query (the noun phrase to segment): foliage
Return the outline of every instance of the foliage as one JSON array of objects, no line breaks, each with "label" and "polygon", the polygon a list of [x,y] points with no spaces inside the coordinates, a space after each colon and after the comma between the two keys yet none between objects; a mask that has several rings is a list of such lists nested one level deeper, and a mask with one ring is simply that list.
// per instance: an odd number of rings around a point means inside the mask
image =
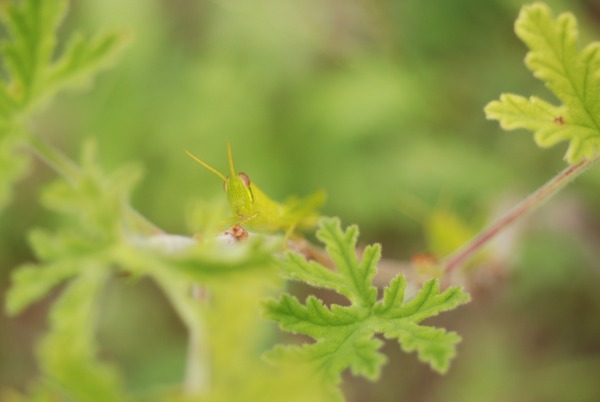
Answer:
[{"label": "foliage", "polygon": [[378,350],[383,342],[372,337],[381,332],[386,338],[397,339],[406,352],[417,351],[420,359],[439,372],[445,372],[455,352],[455,344],[461,340],[457,334],[442,329],[418,325],[422,320],[454,308],[468,301],[469,296],[454,286],[440,293],[438,281],[434,279],[426,282],[414,298],[405,302],[406,279],[400,274],[385,288],[382,299],[377,300],[377,289],[372,283],[381,251],[379,244],[366,247],[359,262],[355,254],[358,231],[356,225],[342,231],[338,219],[326,219],[321,221],[317,236],[324,244],[336,267],[333,271],[314,261],[307,261],[300,255],[288,253],[283,265],[283,273],[288,279],[304,281],[313,286],[333,290],[345,296],[351,302],[349,306],[332,305],[328,307],[315,296],[309,296],[303,305],[296,297],[286,294],[276,301],[271,301],[266,304],[267,315],[279,322],[282,328],[292,332],[305,334],[315,339],[316,343],[300,347],[280,347],[271,352],[270,358],[308,362],[328,381],[339,382],[341,373],[349,367],[354,374],[376,379],[379,375],[381,365],[386,359]]},{"label": "foliage", "polygon": [[542,147],[549,147],[561,141],[568,141],[569,145],[565,158],[569,163],[573,164],[595,155],[600,150],[600,124],[598,120],[600,113],[600,44],[596,42],[589,44],[580,52],[577,45],[578,35],[576,19],[571,13],[564,13],[554,19],[549,8],[544,3],[536,3],[523,8],[515,24],[515,30],[518,36],[530,49],[525,60],[527,66],[537,78],[541,79],[562,103],[559,107],[532,95],[529,99],[515,94],[503,94],[499,101],[491,102],[486,108],[487,118],[499,120],[503,128],[508,129],[525,128],[533,132],[536,143]]},{"label": "foliage", "polygon": [[197,280],[210,283],[226,276],[230,282],[237,273],[268,267],[272,258],[255,243],[250,242],[234,251],[224,254],[219,245],[208,242],[202,247],[192,247],[177,253],[165,254],[157,244],[132,230],[128,194],[139,172],[136,168],[127,168],[108,176],[98,169],[92,146],[88,145],[84,154],[81,174],[75,182],[58,181],[47,188],[43,197],[45,204],[55,211],[65,215],[64,224],[59,230],[52,232],[39,229],[33,232],[30,240],[41,263],[24,265],[13,273],[13,285],[7,296],[6,307],[9,313],[16,314],[44,296],[57,285],[68,279],[69,283],[53,306],[50,316],[50,330],[40,345],[39,358],[45,375],[59,385],[67,395],[72,395],[78,400],[96,400],[100,394],[103,400],[112,401],[127,400],[119,390],[118,379],[113,369],[96,361],[95,327],[99,308],[102,303],[102,290],[112,276],[125,270],[138,277],[145,275],[153,276],[165,291],[171,293],[183,316],[196,323],[196,302],[190,295],[189,287]]},{"label": "foliage", "polygon": [[1,43],[2,58],[6,72],[6,79],[0,83],[0,208],[9,200],[11,184],[20,178],[25,169],[26,160],[14,151],[21,143],[27,143],[24,124],[40,103],[49,101],[54,94],[63,89],[73,86],[80,86],[90,81],[95,74],[114,60],[116,54],[125,42],[123,34],[114,32],[100,34],[88,40],[78,33],[69,37],[67,46],[59,55],[57,51],[57,30],[66,13],[68,0],[26,0],[21,2],[10,2],[0,7],[0,17],[8,32],[8,38]]},{"label": "foliage", "polygon": [[[193,24],[198,42],[169,46],[151,17],[152,2],[90,2],[79,9],[105,9],[116,18],[145,20],[145,29],[135,33],[147,53],[135,49],[108,85],[101,85],[93,98],[54,109],[39,125],[45,136],[61,118],[74,134],[91,130],[98,140],[84,146],[82,159],[76,164],[35,135],[31,118],[61,90],[90,83],[100,69],[111,65],[127,38],[116,31],[87,38],[61,31],[68,4],[67,0],[18,0],[2,3],[0,10],[7,34],[1,48],[5,80],[0,83],[0,209],[9,201],[13,185],[27,169],[31,149],[63,176],[39,193],[52,218],[36,220],[37,229],[27,229],[34,260],[14,269],[4,308],[12,316],[26,312],[36,303],[50,304],[46,331],[35,350],[39,374],[24,392],[0,389],[0,400],[163,401],[329,401],[340,396],[340,381],[346,370],[370,380],[378,379],[388,358],[381,349],[385,336],[441,374],[447,371],[460,338],[456,333],[421,324],[423,320],[466,303],[470,297],[458,287],[442,289],[437,279],[418,284],[399,274],[382,289],[375,286],[374,277],[381,252],[379,244],[357,250],[358,227],[341,228],[340,219],[322,219],[318,235],[335,266],[331,269],[295,253],[279,254],[283,236],[251,233],[248,241],[230,244],[231,238],[211,232],[223,231],[221,205],[199,205],[191,219],[180,217],[187,190],[204,198],[213,188],[182,172],[181,146],[222,149],[222,137],[243,147],[257,180],[280,194],[313,187],[316,180],[330,192],[336,215],[352,214],[374,228],[404,193],[421,192],[437,198],[441,180],[446,187],[466,189],[464,198],[500,187],[514,177],[513,166],[495,166],[495,154],[480,152],[475,142],[449,135],[465,114],[447,97],[461,97],[460,79],[442,83],[441,77],[476,66],[464,55],[478,43],[472,24],[463,24],[456,46],[444,45],[442,23],[453,13],[474,14],[490,5],[469,4],[424,8],[425,16],[435,15],[441,30],[426,39],[419,25],[378,23],[396,13],[410,20],[410,13],[399,12],[411,2],[368,3],[376,30],[370,32],[353,11],[335,15],[331,25],[320,31],[322,2],[258,0],[259,6],[204,4],[200,14],[216,17],[212,24]],[[561,95],[562,107],[508,95],[488,107],[488,116],[499,119],[507,128],[525,127],[537,132],[544,144],[570,139],[569,161],[585,157],[597,146],[595,132],[559,131],[564,126],[592,123],[585,107],[596,107],[591,91],[580,99],[574,93],[588,84],[565,80],[565,72],[589,71],[596,55],[587,49],[573,59],[576,30],[571,16],[553,20],[545,5],[524,8],[518,28],[533,48],[527,65]],[[169,381],[135,384],[125,358],[107,353],[103,316],[107,306],[106,290],[116,283],[127,289],[151,282],[157,289],[152,298],[140,301],[148,310],[163,302],[189,341],[187,355],[168,356],[177,362]],[[445,255],[473,234],[459,214],[440,214],[427,220],[432,250]],[[399,63],[389,40],[397,35],[436,51],[458,54],[454,68],[435,68],[418,59],[413,69]],[[183,221],[202,236],[178,236],[166,234],[132,208],[131,195],[140,175],[140,167],[102,168],[142,154],[151,173],[133,201],[170,231]],[[327,305],[326,297],[309,296],[305,301],[285,292],[282,277],[339,293],[348,303]],[[273,325],[261,312],[289,332],[307,335],[315,341],[301,346],[277,345]],[[399,361],[406,373],[390,368],[395,398],[413,379],[411,362]],[[131,339],[145,349],[146,322],[117,322],[120,332],[133,327]],[[563,43],[571,46],[554,73],[545,68],[550,52]],[[164,362],[148,347],[145,367],[161,367]],[[161,7],[191,17],[177,5],[162,2]],[[527,102],[515,112],[506,100]],[[190,28],[174,24],[173,37]],[[470,364],[480,368],[484,358],[476,356]],[[499,72],[488,52],[483,58]],[[64,147],[80,143],[63,139]],[[96,154],[95,143],[100,143],[101,159]],[[567,316],[577,317],[578,305]],[[415,295],[407,289],[420,285]]]}]

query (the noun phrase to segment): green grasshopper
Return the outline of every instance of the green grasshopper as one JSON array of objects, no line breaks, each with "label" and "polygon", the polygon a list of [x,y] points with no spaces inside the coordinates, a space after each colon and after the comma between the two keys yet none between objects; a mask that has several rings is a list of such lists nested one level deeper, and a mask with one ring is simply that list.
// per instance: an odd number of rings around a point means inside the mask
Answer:
[{"label": "green grasshopper", "polygon": [[[288,238],[296,229],[309,229],[315,226],[318,218],[317,209],[325,200],[324,192],[320,191],[304,199],[293,198],[282,204],[271,199],[253,183],[245,173],[235,171],[230,144],[228,142],[227,147],[230,175],[226,176],[188,151],[184,150],[190,157],[223,180],[225,192],[232,212],[236,221],[232,227],[234,236],[243,238],[246,234],[241,227],[246,226],[253,230],[271,233],[283,230]],[[245,234],[237,236],[236,231]]]}]

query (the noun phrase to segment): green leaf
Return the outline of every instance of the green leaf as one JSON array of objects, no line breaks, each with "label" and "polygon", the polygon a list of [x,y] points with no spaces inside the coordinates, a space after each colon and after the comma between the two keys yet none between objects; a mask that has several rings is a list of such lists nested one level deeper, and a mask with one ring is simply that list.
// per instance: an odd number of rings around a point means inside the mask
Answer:
[{"label": "green leaf", "polygon": [[600,43],[596,42],[590,44],[580,51],[577,46],[578,34],[575,17],[569,13],[563,13],[554,19],[549,8],[540,2],[523,7],[515,25],[515,30],[518,36],[530,49],[525,60],[527,67],[533,72],[534,76],[542,80],[560,101],[561,105],[555,105],[535,97],[527,98],[512,94],[503,94],[498,101],[490,102],[485,109],[487,118],[499,120],[502,127],[508,130],[524,128],[533,132],[536,143],[542,147],[549,147],[563,141],[570,142],[564,159],[573,164],[593,156],[600,150]]},{"label": "green leaf", "polygon": [[123,46],[127,40],[127,36],[121,32],[100,33],[88,40],[78,34],[73,35],[63,55],[49,68],[47,80],[49,89],[55,90],[61,86],[74,85],[86,85],[91,79],[96,72],[103,68],[111,66]]},{"label": "green leaf", "polygon": [[56,31],[66,12],[67,2],[63,0],[50,1],[44,0],[27,0],[19,3],[13,1],[4,7],[0,16],[9,33],[11,40],[2,43],[2,52],[5,65],[10,77],[6,91],[15,107],[22,107],[29,102],[38,92],[43,83],[46,66],[51,62],[56,44]]},{"label": "green leaf", "polygon": [[396,276],[384,291],[384,299],[376,304],[374,308],[377,313],[382,317],[386,319],[409,319],[414,322],[419,322],[426,318],[431,316],[431,310],[435,310],[434,316],[439,312],[453,309],[464,302],[462,290],[456,287],[450,288],[441,293],[439,290],[439,284],[436,279],[430,280],[424,284],[416,296],[408,302],[403,302],[403,292],[406,287],[406,281],[403,276]]},{"label": "green leaf", "polygon": [[378,377],[381,366],[387,358],[379,352],[382,342],[374,337],[377,333],[398,340],[406,352],[416,351],[420,359],[439,372],[445,372],[455,352],[455,345],[461,340],[457,334],[436,328],[419,325],[421,321],[445,311],[453,309],[469,300],[469,296],[456,287],[440,292],[437,280],[428,281],[411,301],[404,301],[405,280],[403,276],[398,276],[385,288],[382,299],[377,300],[377,290],[372,281],[380,255],[379,245],[366,247],[361,260],[357,258],[355,249],[358,233],[355,225],[342,232],[339,219],[322,219],[317,235],[325,244],[327,251],[336,265],[335,272],[313,261],[309,262],[297,254],[289,253],[283,263],[282,273],[290,279],[306,281],[313,286],[335,290],[347,297],[350,302],[348,306],[335,305],[327,306],[315,296],[309,296],[303,304],[293,296],[284,294],[277,300],[269,300],[264,304],[267,317],[278,321],[281,329],[311,336],[317,342],[299,347],[277,347],[267,354],[268,359],[290,364],[308,364],[318,371],[326,381],[338,382],[343,371],[349,368],[354,374],[373,379]]},{"label": "green leaf", "polygon": [[5,84],[0,85],[0,115],[8,116],[23,111],[43,99],[47,98],[61,88],[70,84],[75,80],[82,80],[91,78],[95,72],[112,61],[116,53],[125,42],[121,34],[111,33],[99,35],[93,39],[84,39],[81,35],[75,34],[68,40],[69,44],[61,55],[56,55],[57,39],[57,31],[66,13],[68,2],[64,0],[26,0],[19,2],[11,2],[0,10],[0,17],[7,29],[10,40],[3,41],[1,49],[4,61],[10,80]]},{"label": "green leaf", "polygon": [[14,315],[19,313],[25,308],[45,296],[49,291],[62,282],[78,273],[79,267],[70,263],[55,263],[41,267],[33,265],[25,265],[16,270],[12,276],[12,286],[7,295],[6,302],[6,310],[8,314]]},{"label": "green leaf", "polygon": [[125,216],[127,212],[127,201],[130,190],[139,173],[137,169],[124,169],[108,177],[99,170],[94,159],[92,147],[88,147],[84,161],[84,169],[75,182],[70,183],[60,180],[48,186],[42,194],[44,204],[54,210],[63,213],[64,223],[60,229],[52,232],[39,229],[32,231],[30,235],[30,242],[40,262],[36,264],[27,264],[15,270],[12,277],[12,286],[7,294],[6,311],[11,314],[16,314],[46,295],[53,288],[65,280],[81,273],[82,268],[92,263],[103,264],[110,268],[112,260],[112,249],[126,237]]},{"label": "green leaf", "polygon": [[[30,242],[39,261],[35,264],[28,264],[15,270],[7,296],[6,309],[11,314],[16,314],[43,297],[53,288],[62,283],[67,282],[56,303],[52,306],[49,332],[39,347],[39,358],[45,380],[57,385],[70,399],[80,401],[125,401],[114,369],[96,362],[95,317],[102,304],[100,297],[102,287],[107,278],[124,271],[136,276],[150,276],[166,294],[193,337],[204,333],[207,318],[211,323],[210,328],[221,326],[211,341],[220,347],[211,348],[211,367],[221,375],[231,369],[231,359],[239,359],[246,352],[248,360],[244,376],[233,375],[231,381],[243,381],[260,361],[257,354],[266,329],[257,327],[259,299],[280,279],[272,268],[274,243],[251,238],[244,242],[232,244],[220,243],[160,233],[153,235],[136,231],[137,226],[132,224],[128,198],[140,170],[133,168],[121,169],[112,174],[103,173],[96,160],[93,145],[84,149],[81,165],[69,182],[58,181],[47,186],[41,197],[44,204],[59,215],[59,228],[54,230],[35,229],[30,236]],[[254,382],[248,379],[240,393],[241,400],[253,400],[257,393]],[[291,387],[302,390],[303,384],[292,376],[282,374],[275,377]],[[200,287],[211,294],[211,303],[200,303],[191,290]],[[230,389],[225,380],[214,387],[216,394]],[[222,318],[238,314],[243,316],[225,324]],[[245,339],[232,347],[241,333],[245,334]],[[318,400],[312,392],[305,393],[312,400]],[[182,247],[173,247],[172,241],[180,242]],[[261,380],[265,387],[271,377]],[[265,375],[273,369],[265,365]],[[209,305],[215,313],[206,312]]]},{"label": "green leaf", "polygon": [[50,314],[50,332],[44,337],[38,349],[42,369],[48,378],[55,382],[77,401],[127,401],[122,393],[117,374],[114,370],[96,360],[95,332],[97,311],[100,304],[98,299],[107,278],[107,273],[101,266],[91,265],[80,267],[81,271],[79,276],[71,282],[55,303]]},{"label": "green leaf", "polygon": [[447,332],[442,329],[407,323],[390,328],[384,335],[389,338],[397,338],[404,351],[407,352],[417,351],[420,360],[428,363],[437,371],[444,374],[448,369],[450,360],[455,356],[456,352],[455,346],[462,339],[455,333],[451,332]]},{"label": "green leaf", "polygon": [[24,128],[36,106],[48,100],[60,90],[77,85],[89,83],[99,70],[110,65],[127,40],[123,34],[114,32],[99,34],[88,40],[78,33],[66,38],[68,43],[62,54],[57,52],[57,32],[67,10],[68,1],[64,0],[17,0],[1,3],[0,8],[0,19],[6,29],[8,35],[0,42],[0,56],[6,72],[4,79],[0,79],[0,209],[10,200],[12,184],[23,175],[29,158],[16,152],[18,145],[26,144],[30,138]]}]

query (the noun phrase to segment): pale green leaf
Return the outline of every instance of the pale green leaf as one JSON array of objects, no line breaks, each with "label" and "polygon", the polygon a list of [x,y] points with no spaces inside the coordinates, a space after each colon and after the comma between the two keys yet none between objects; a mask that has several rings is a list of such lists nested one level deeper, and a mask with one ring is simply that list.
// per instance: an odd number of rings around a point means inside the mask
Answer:
[{"label": "pale green leaf", "polygon": [[600,149],[600,43],[596,42],[589,45],[580,51],[577,44],[578,36],[576,20],[572,14],[564,13],[554,18],[549,8],[540,2],[523,7],[514,27],[519,37],[530,49],[525,61],[527,66],[537,78],[541,79],[561,102],[558,107],[536,97],[525,98],[521,96],[510,94],[503,94],[499,101],[494,101],[487,105],[486,114],[489,119],[499,120],[502,127],[508,130],[524,128],[533,132],[536,143],[542,147],[549,147],[563,141],[568,141],[569,145],[565,158],[570,163],[575,163],[595,155]]},{"label": "pale green leaf", "polygon": [[121,389],[116,372],[111,368],[97,361],[96,356],[95,328],[101,292],[108,276],[106,271],[100,266],[89,265],[80,268],[80,275],[71,281],[55,303],[50,314],[50,332],[44,337],[38,349],[42,369],[46,376],[55,382],[76,400],[84,402],[107,401],[126,401]]},{"label": "pale green leaf", "polygon": [[52,289],[59,284],[78,273],[79,267],[69,263],[59,263],[49,264],[45,266],[26,265],[19,268],[13,273],[11,281],[11,287],[6,296],[6,310],[8,314],[14,315],[20,313],[22,310],[43,297]]}]

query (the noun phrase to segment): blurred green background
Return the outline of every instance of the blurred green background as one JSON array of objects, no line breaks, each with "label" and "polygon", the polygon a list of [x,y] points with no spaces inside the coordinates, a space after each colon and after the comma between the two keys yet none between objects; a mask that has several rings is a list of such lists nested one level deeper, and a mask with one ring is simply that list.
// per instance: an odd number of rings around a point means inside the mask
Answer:
[{"label": "blurred green background", "polygon": [[[483,106],[504,91],[553,97],[522,65],[526,50],[512,32],[522,0],[477,1],[357,0],[211,0],[76,0],[62,30],[90,32],[114,27],[130,33],[130,45],[115,68],[101,74],[91,91],[62,96],[38,118],[35,131],[75,158],[85,138],[96,138],[102,163],[109,170],[131,162],[142,163],[146,173],[134,196],[133,205],[167,232],[190,234],[196,230],[194,220],[199,201],[223,197],[221,182],[182,153],[185,147],[220,170],[226,170],[226,142],[231,143],[237,168],[247,173],[268,194],[278,200],[324,188],[329,196],[323,213],[340,216],[345,224],[358,223],[362,242],[382,242],[385,257],[406,260],[433,247],[427,223],[438,211],[449,212],[465,226],[477,228],[543,183],[566,165],[561,159],[566,147],[540,151],[527,132],[505,133],[484,118]],[[591,171],[493,247],[494,258],[482,267],[475,284],[474,302],[438,320],[464,337],[450,373],[440,377],[392,344],[385,346],[391,357],[379,382],[371,383],[348,376],[346,390],[350,401],[600,401],[600,198],[600,169]],[[177,382],[183,372],[186,336],[180,322],[152,283],[143,281],[132,287],[116,282],[108,291],[101,333],[102,358],[117,361],[131,389],[146,389]],[[46,213],[38,203],[39,189],[56,175],[43,164],[36,164],[16,189],[16,199],[0,218],[0,298],[8,286],[11,269],[31,259],[26,234],[33,226],[51,226],[55,217]],[[24,387],[37,373],[33,349],[44,328],[50,298],[12,319],[0,314],[0,387]],[[590,0],[547,2],[556,12],[570,10],[577,15],[584,40],[600,39],[600,3]]]}]

